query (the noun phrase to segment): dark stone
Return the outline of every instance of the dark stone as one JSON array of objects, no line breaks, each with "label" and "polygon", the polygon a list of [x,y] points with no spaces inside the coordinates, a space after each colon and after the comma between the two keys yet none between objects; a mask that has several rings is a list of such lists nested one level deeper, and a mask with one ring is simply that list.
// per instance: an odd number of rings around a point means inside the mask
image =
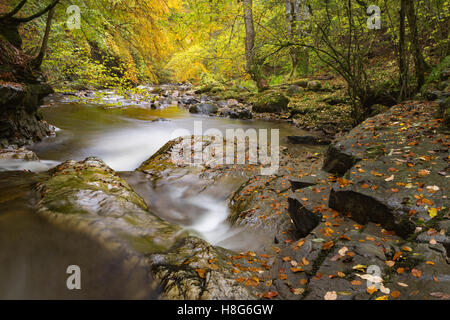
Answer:
[{"label": "dark stone", "polygon": [[205,103],[201,103],[203,104],[198,104],[190,107],[189,110],[190,113],[199,114],[207,114],[205,115],[213,114],[217,113],[218,109],[218,107],[214,105]]},{"label": "dark stone", "polygon": [[327,145],[331,143],[329,140],[317,137],[311,136],[289,136],[287,137],[289,142],[295,144],[318,145]]},{"label": "dark stone", "polygon": [[244,119],[242,120],[248,119],[252,119],[253,116],[251,112],[247,109],[240,109],[236,110],[230,110],[229,113],[229,117],[232,119]]},{"label": "dark stone", "polygon": [[308,235],[320,222],[320,218],[318,214],[314,213],[309,206],[305,205],[298,195],[292,195],[288,200],[289,205],[288,210],[289,214],[294,222],[295,228],[298,233],[299,237],[304,237]]},{"label": "dark stone", "polygon": [[352,166],[361,160],[361,159],[349,153],[344,152],[340,150],[339,145],[333,144],[329,146],[327,151],[325,160],[323,170],[341,176],[345,174]]}]

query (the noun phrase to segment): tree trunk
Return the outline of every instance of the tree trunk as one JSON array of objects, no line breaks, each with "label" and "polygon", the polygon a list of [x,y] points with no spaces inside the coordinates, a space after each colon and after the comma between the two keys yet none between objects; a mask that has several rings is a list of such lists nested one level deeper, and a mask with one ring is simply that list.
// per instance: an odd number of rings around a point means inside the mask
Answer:
[{"label": "tree trunk", "polygon": [[46,27],[42,43],[40,51],[36,58],[34,59],[33,63],[35,67],[39,68],[42,64],[43,60],[45,56],[45,53],[47,49],[48,41],[50,33],[52,21],[54,13],[54,6],[48,13],[47,21],[46,23]]},{"label": "tree trunk", "polygon": [[[307,17],[307,6],[300,0],[285,0],[285,12],[287,27],[287,31],[289,40],[294,43],[297,42],[305,36],[306,32],[302,22],[306,21]],[[303,75],[307,75],[309,70],[309,50],[306,48],[300,48],[296,46],[292,46],[289,52],[292,63],[292,69],[290,77],[294,77],[297,72]],[[301,70],[298,70],[299,66]]]},{"label": "tree trunk", "polygon": [[399,66],[399,85],[400,91],[399,100],[403,100],[408,97],[408,70],[406,62],[405,37],[405,8],[407,0],[401,0],[401,5],[399,13],[399,46],[398,50]]},{"label": "tree trunk", "polygon": [[415,70],[417,81],[417,90],[419,91],[425,81],[425,70],[426,64],[422,54],[420,46],[418,33],[417,28],[417,18],[415,13],[414,4],[413,0],[406,0],[404,4],[405,6],[405,11],[409,26],[410,30],[411,37],[411,41],[415,66]]},{"label": "tree trunk", "polygon": [[253,0],[243,0],[244,12],[245,36],[245,46],[246,66],[247,72],[255,82],[257,86],[259,91],[265,90],[268,86],[266,81],[262,75],[262,72],[256,60],[255,55],[255,40],[256,36],[253,18]]}]

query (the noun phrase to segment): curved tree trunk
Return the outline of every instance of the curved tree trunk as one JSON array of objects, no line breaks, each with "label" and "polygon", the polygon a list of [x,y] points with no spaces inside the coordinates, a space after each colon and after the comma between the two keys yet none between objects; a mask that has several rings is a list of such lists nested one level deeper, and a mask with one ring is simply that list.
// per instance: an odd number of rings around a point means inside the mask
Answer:
[{"label": "curved tree trunk", "polygon": [[52,21],[54,13],[54,6],[48,13],[47,21],[46,23],[46,27],[42,43],[39,54],[37,56],[34,60],[33,63],[35,67],[39,68],[42,64],[44,58],[48,43],[48,41],[50,33]]}]

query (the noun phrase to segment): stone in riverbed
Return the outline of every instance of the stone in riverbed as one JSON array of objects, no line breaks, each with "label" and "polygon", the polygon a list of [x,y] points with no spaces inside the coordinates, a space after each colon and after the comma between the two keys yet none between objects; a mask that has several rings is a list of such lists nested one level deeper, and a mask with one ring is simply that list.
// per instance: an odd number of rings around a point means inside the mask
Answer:
[{"label": "stone in riverbed", "polygon": [[208,115],[217,113],[218,109],[219,108],[215,105],[207,103],[202,103],[200,104],[194,105],[189,108],[189,112],[192,113],[197,114],[201,114]]},{"label": "stone in riverbed", "polygon": [[293,144],[297,144],[314,145],[327,145],[331,143],[330,140],[312,136],[288,136],[288,141]]},{"label": "stone in riverbed", "polygon": [[158,218],[149,211],[143,199],[137,195],[127,182],[121,178],[98,158],[91,157],[79,162],[67,161],[49,172],[50,176],[37,188],[41,198],[36,211],[50,222],[64,229],[76,230],[86,234],[101,244],[105,249],[122,254],[124,263],[132,272],[136,266],[147,268],[155,280],[161,281],[161,298],[170,299],[254,299],[257,288],[246,286],[235,279],[242,276],[251,277],[251,273],[244,270],[238,274],[235,270],[230,257],[234,253],[218,247],[214,247],[202,240],[191,236],[180,228]]}]

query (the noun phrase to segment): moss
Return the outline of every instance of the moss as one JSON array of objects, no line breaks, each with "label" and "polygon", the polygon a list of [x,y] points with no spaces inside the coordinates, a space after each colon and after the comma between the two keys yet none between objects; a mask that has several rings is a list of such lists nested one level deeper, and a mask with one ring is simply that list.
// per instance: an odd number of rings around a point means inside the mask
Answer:
[{"label": "moss", "polygon": [[280,92],[272,91],[267,91],[262,93],[261,93],[252,98],[250,102],[252,103],[254,112],[263,113],[267,112],[268,113],[278,113],[287,112],[288,110],[289,99]]}]

